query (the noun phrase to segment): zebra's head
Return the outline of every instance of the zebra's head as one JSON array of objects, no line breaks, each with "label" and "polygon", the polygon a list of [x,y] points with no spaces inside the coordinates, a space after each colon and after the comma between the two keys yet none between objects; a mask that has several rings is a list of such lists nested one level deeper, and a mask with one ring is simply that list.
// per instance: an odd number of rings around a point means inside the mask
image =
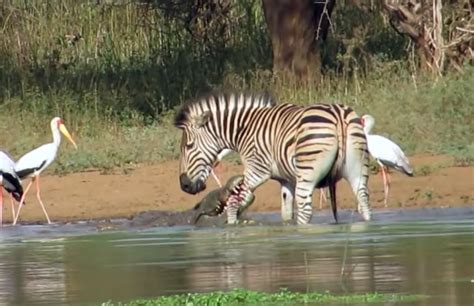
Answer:
[{"label": "zebra's head", "polygon": [[207,110],[198,114],[189,113],[178,115],[175,121],[175,125],[182,130],[182,138],[180,148],[180,176],[179,178],[181,189],[186,192],[192,194],[198,193],[206,188],[206,181],[214,165],[217,161],[218,155],[222,150],[216,137],[209,129],[210,122],[213,118],[211,111]]},{"label": "zebra's head", "polygon": [[254,109],[271,107],[276,104],[269,94],[238,93],[229,93],[210,94],[186,103],[176,115],[174,125],[182,131],[180,162],[180,184],[183,191],[192,194],[198,193],[206,188],[205,183],[212,169],[218,160],[228,153],[228,149],[234,150],[237,145],[237,135],[245,123],[245,114]]}]

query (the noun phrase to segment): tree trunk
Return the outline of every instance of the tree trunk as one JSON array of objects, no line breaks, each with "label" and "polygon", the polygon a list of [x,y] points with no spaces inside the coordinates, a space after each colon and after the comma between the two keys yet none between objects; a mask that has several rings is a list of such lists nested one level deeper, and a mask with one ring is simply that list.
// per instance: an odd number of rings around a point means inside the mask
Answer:
[{"label": "tree trunk", "polygon": [[330,24],[330,17],[336,0],[323,0],[319,1],[299,0],[263,0],[263,7],[267,25],[271,39],[273,56],[273,72],[277,74],[282,73],[286,76],[296,76],[297,80],[303,81],[316,80],[320,77],[321,62],[319,48],[319,43],[325,40]]}]

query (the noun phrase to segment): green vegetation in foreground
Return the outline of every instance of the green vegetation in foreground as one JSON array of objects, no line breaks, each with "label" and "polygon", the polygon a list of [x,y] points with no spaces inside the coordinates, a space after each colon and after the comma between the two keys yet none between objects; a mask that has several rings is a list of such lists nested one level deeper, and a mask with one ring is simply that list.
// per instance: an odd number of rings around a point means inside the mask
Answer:
[{"label": "green vegetation in foreground", "polygon": [[156,299],[144,300],[138,300],[127,303],[117,303],[107,302],[102,304],[102,306],[133,306],[144,305],[148,306],[163,305],[185,305],[189,306],[196,305],[221,305],[250,304],[259,305],[271,303],[290,303],[293,305],[297,304],[332,303],[371,303],[394,302],[408,302],[422,299],[425,296],[417,295],[383,294],[377,293],[372,293],[356,295],[332,295],[329,293],[301,293],[293,292],[283,289],[277,293],[268,293],[258,292],[241,289],[235,289],[229,292],[200,293],[165,296]]},{"label": "green vegetation in foreground", "polygon": [[[382,18],[379,10],[361,11],[352,5],[338,3],[333,14],[335,26],[322,50],[323,74],[319,82],[297,87],[289,80],[283,81],[272,75],[271,48],[260,0],[235,0],[228,17],[214,24],[204,33],[197,27],[190,30],[186,26],[188,8],[168,14],[158,6],[146,5],[139,1],[128,1],[118,4],[107,1],[44,0],[32,1],[12,0],[4,2],[0,16],[0,145],[16,158],[40,145],[51,141],[50,120],[58,115],[64,118],[79,147],[77,152],[64,142],[59,159],[47,170],[56,173],[74,172],[92,168],[108,171],[118,168],[124,170],[136,164],[155,164],[179,156],[179,131],[170,124],[175,110],[185,101],[211,89],[227,88],[259,90],[270,90],[277,100],[302,105],[324,101],[342,103],[352,106],[360,115],[369,111],[376,119],[375,132],[389,137],[399,144],[407,154],[424,153],[444,153],[453,156],[457,165],[474,164],[474,123],[474,67],[466,66],[463,74],[448,72],[437,80],[420,75],[411,61],[408,41],[400,37]],[[81,33],[78,41],[70,41],[70,36]],[[191,6],[192,1],[177,1]]]}]

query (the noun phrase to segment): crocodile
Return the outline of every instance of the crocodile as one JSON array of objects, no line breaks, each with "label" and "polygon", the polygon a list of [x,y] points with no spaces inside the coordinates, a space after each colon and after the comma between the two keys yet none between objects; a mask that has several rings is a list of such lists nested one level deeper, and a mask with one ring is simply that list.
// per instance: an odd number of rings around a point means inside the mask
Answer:
[{"label": "crocodile", "polygon": [[[220,188],[215,189],[210,192],[199,202],[194,206],[194,210],[197,211],[196,216],[193,223],[196,224],[200,218],[204,215],[211,216],[219,216],[226,210],[227,201],[231,195],[239,194],[241,190],[241,184],[244,178],[241,174],[230,178],[224,186]],[[249,206],[253,202],[256,197],[252,193],[247,201]],[[238,216],[243,212],[239,209]]]}]

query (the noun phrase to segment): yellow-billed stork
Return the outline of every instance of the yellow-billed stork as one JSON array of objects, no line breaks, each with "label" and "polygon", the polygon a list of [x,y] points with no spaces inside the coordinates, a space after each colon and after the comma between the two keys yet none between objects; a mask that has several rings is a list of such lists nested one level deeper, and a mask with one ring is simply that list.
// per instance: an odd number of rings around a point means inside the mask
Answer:
[{"label": "yellow-billed stork", "polygon": [[33,182],[36,182],[36,194],[39,204],[40,204],[49,224],[51,224],[51,222],[40,196],[40,186],[39,182],[40,174],[55,160],[61,140],[61,136],[60,132],[71,142],[77,150],[77,146],[67,129],[62,119],[58,117],[52,119],[50,124],[53,137],[53,142],[41,146],[23,155],[15,164],[15,170],[18,176],[23,180],[27,178],[31,178],[30,182],[27,186],[22,197],[13,225],[17,223],[21,208],[25,198]]},{"label": "yellow-billed stork", "polygon": [[[15,165],[13,160],[8,153],[0,150],[0,184],[10,195],[11,205],[13,218],[12,221],[13,222],[15,215],[15,210],[12,197],[16,199],[19,203],[23,194],[23,190],[20,179],[14,169]],[[0,190],[0,227],[3,223],[3,190]]]},{"label": "yellow-billed stork", "polygon": [[370,134],[376,120],[370,115],[367,114],[361,117],[361,122],[364,128],[364,131],[366,135],[369,153],[377,162],[381,167],[384,186],[384,205],[387,206],[387,203],[390,186],[390,177],[388,172],[388,168],[392,168],[409,176],[413,176],[413,170],[408,159],[398,145],[389,139],[379,135]]}]

